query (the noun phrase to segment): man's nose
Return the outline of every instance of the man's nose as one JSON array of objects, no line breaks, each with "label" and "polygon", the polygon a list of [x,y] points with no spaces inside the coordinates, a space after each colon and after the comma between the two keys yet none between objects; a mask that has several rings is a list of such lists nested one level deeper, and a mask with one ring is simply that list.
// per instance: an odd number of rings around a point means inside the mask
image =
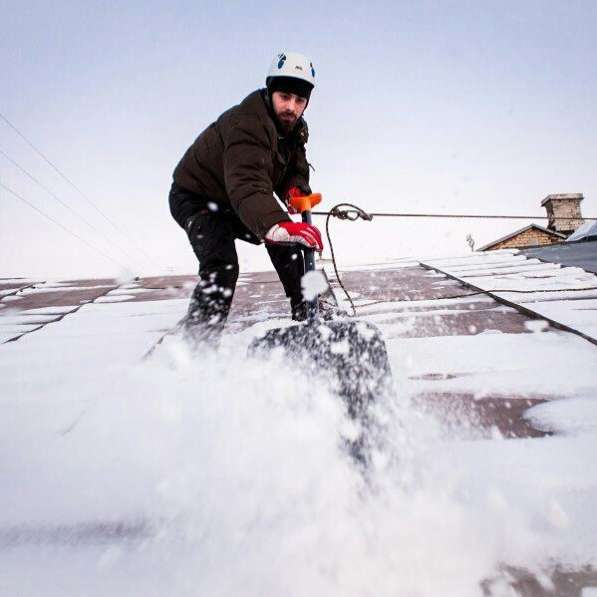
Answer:
[{"label": "man's nose", "polygon": [[296,113],[299,112],[300,108],[299,107],[298,102],[295,98],[291,98],[289,102],[289,106],[292,111]]}]

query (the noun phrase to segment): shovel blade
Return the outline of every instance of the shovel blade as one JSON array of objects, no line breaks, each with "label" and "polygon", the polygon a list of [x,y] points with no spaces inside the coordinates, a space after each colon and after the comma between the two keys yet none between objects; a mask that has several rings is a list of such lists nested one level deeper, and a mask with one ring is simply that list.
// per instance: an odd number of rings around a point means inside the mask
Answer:
[{"label": "shovel blade", "polygon": [[391,371],[385,344],[378,329],[373,325],[364,321],[339,321],[325,322],[316,320],[308,323],[270,330],[263,336],[254,340],[249,347],[249,355],[258,356],[282,349],[287,357],[311,374],[321,375],[330,381],[333,390],[344,399],[350,416],[361,419],[366,419],[366,411],[369,404],[378,396],[388,391],[391,385]]}]

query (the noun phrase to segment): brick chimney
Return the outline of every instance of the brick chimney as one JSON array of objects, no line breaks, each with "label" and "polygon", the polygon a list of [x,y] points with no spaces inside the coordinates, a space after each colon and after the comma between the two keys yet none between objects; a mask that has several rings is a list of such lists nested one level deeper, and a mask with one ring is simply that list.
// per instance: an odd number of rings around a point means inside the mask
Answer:
[{"label": "brick chimney", "polygon": [[[568,235],[572,234],[584,221],[581,214],[580,203],[584,198],[582,193],[569,193],[565,194],[549,194],[540,204],[546,208],[548,219],[548,228],[557,232]],[[557,218],[566,218],[564,219],[555,219]]]}]

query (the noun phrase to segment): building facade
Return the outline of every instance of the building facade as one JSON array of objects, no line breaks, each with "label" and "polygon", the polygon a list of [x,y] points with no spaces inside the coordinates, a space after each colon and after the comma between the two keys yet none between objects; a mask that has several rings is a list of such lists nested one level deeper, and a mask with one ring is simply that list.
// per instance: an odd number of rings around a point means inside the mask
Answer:
[{"label": "building facade", "polygon": [[480,251],[487,251],[508,248],[523,248],[531,246],[542,246],[562,242],[584,223],[581,212],[580,204],[584,197],[582,193],[570,193],[566,194],[549,194],[540,204],[546,209],[548,221],[547,228],[535,224],[531,224],[525,227],[489,243],[478,249]]}]

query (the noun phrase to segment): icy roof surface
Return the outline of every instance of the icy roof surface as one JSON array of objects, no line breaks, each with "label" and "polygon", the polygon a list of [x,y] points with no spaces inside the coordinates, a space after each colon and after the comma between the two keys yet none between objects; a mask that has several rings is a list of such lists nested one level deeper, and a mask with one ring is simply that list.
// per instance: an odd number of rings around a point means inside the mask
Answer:
[{"label": "icy roof surface", "polygon": [[[175,595],[208,594],[255,595],[288,593],[288,587],[304,587],[295,594],[357,595],[430,594],[478,595],[481,582],[499,594],[509,585],[525,596],[597,584],[597,523],[592,511],[597,495],[597,351],[591,342],[502,304],[474,288],[492,290],[504,298],[593,336],[597,335],[597,286],[594,274],[530,259],[513,250],[442,259],[411,259],[342,269],[341,280],[354,300],[358,316],[378,326],[386,342],[397,395],[379,401],[392,442],[376,459],[369,491],[337,439],[352,431],[339,400],[278,355],[259,363],[245,357],[249,341],[271,327],[290,325],[288,302],[273,272],[242,274],[220,353],[191,354],[178,336],[167,336],[147,360],[142,358],[184,314],[196,277],[147,278],[123,283],[115,280],[71,281],[1,280],[0,293],[0,406],[3,415],[0,437],[0,555],[8,564],[2,585],[29,594],[114,594]],[[351,309],[330,267],[325,266],[340,307]]]}]

